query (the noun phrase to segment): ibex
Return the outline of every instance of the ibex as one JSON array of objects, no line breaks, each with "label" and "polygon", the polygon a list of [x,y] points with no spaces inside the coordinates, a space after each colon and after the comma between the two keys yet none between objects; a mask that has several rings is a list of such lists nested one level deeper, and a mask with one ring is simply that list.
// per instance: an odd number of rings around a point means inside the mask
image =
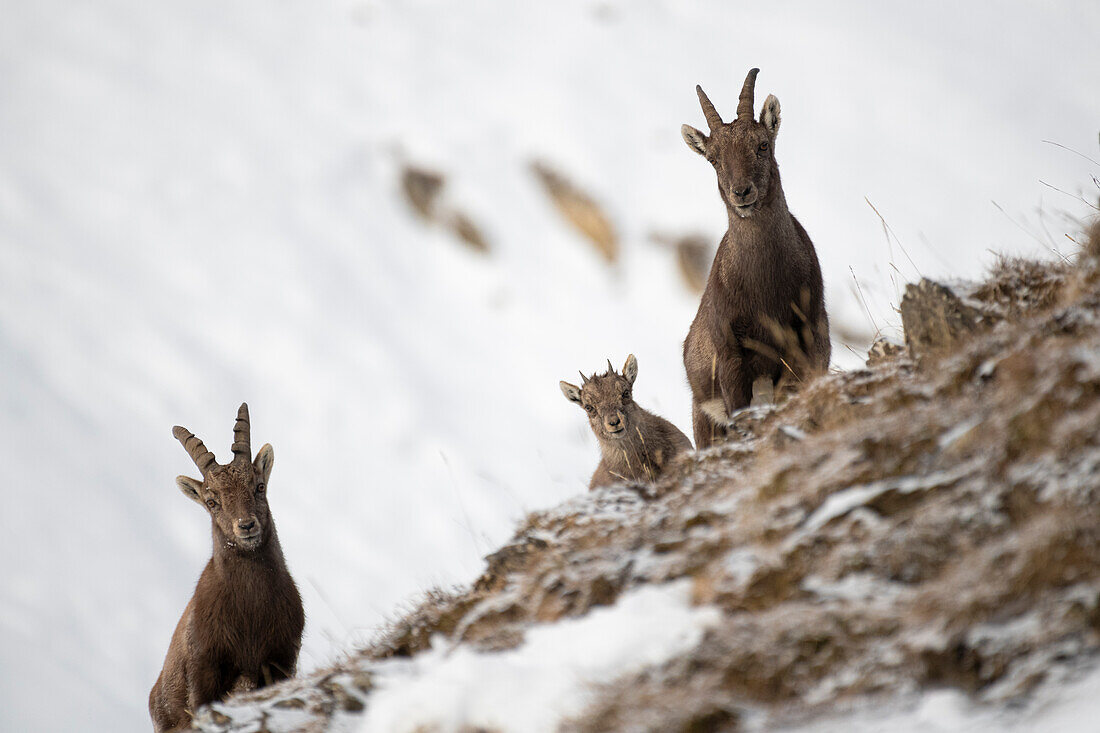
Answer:
[{"label": "ibex", "polygon": [[684,362],[692,394],[694,436],[697,449],[708,447],[721,433],[732,412],[751,403],[753,383],[764,376],[774,384],[800,382],[827,369],[831,351],[820,264],[808,234],[787,208],[774,151],[780,120],[780,103],[774,95],[767,96],[758,122],[754,118],[754,87],[759,68],[748,72],[740,96],[735,120],[725,124],[700,86],[695,87],[710,130],[709,136],[686,124],[680,130],[689,148],[706,158],[716,169],[719,192],[728,212],[728,227],[713,262],[702,299],[684,344]]},{"label": "ibex", "polygon": [[637,359],[631,354],[627,358],[621,374],[616,373],[609,360],[606,374],[587,377],[581,372],[582,383],[581,387],[562,381],[558,384],[566,398],[584,408],[588,414],[590,425],[600,445],[602,457],[589,483],[590,489],[623,481],[653,482],[678,455],[692,449],[690,439],[672,423],[642,408],[633,401],[632,390],[638,371]]},{"label": "ibex", "polygon": [[305,619],[300,595],[287,568],[267,502],[266,489],[273,463],[273,448],[266,443],[252,460],[248,404],[241,404],[235,424],[232,461],[222,466],[198,438],[181,426],[172,430],[201,472],[202,481],[181,475],[175,480],[182,493],[208,510],[212,523],[213,552],[176,627],[161,672],[149,695],[150,712],[156,731],[178,730],[190,725],[192,715],[201,705],[219,700],[234,688],[249,689],[294,675]]}]

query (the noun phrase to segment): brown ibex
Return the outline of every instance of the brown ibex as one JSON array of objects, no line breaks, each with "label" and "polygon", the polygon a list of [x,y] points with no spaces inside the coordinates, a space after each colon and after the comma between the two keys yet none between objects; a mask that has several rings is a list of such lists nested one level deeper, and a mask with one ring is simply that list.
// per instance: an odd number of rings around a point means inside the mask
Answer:
[{"label": "brown ibex", "polygon": [[690,439],[672,423],[642,408],[633,401],[632,388],[638,372],[637,359],[629,354],[621,374],[616,373],[609,360],[607,373],[588,377],[581,373],[582,383],[581,387],[562,381],[558,384],[566,398],[584,408],[588,414],[590,425],[599,443],[602,457],[590,481],[590,489],[623,481],[653,482],[679,454],[692,449]]},{"label": "brown ibex", "polygon": [[735,120],[725,124],[700,86],[695,87],[710,130],[709,136],[685,124],[680,130],[690,149],[705,157],[716,169],[719,192],[728,212],[728,227],[714,259],[702,299],[684,344],[684,361],[693,400],[693,426],[697,450],[707,447],[723,432],[725,424],[734,411],[751,403],[753,382],[764,376],[775,383],[801,382],[827,369],[831,351],[820,264],[809,236],[787,207],[773,148],[780,123],[780,103],[774,95],[767,96],[758,122],[754,118],[754,87],[759,68],[748,72],[740,96]]},{"label": "brown ibex", "polygon": [[218,700],[236,688],[249,689],[294,675],[304,623],[304,612],[299,592],[287,568],[267,502],[266,489],[273,463],[273,448],[266,443],[252,460],[248,404],[241,404],[234,429],[233,460],[221,466],[200,439],[181,426],[173,427],[173,435],[179,440],[201,472],[202,481],[180,475],[175,481],[184,494],[205,508],[211,517],[214,550],[176,627],[161,672],[149,695],[150,713],[157,732],[187,728],[199,706]]}]

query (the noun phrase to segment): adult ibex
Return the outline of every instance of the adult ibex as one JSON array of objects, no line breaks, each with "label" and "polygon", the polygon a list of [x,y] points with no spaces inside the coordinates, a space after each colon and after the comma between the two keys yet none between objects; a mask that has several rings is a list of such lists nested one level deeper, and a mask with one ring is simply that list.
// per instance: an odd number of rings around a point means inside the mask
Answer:
[{"label": "adult ibex", "polygon": [[202,573],[194,593],[176,627],[161,672],[149,696],[150,713],[157,731],[177,730],[188,726],[197,707],[220,699],[236,687],[244,689],[261,686],[294,675],[304,623],[304,614],[300,595],[288,571],[267,503],[266,489],[273,463],[273,448],[266,443],[252,460],[248,404],[241,404],[234,429],[233,460],[222,466],[199,439],[183,427],[173,427],[173,435],[180,441],[201,472],[202,481],[179,475],[176,482],[182,493],[207,509],[212,522],[213,554]]},{"label": "adult ibex", "polygon": [[725,431],[723,426],[734,411],[751,403],[753,382],[765,376],[775,384],[784,381],[800,382],[827,369],[831,351],[820,266],[810,237],[788,209],[773,149],[780,123],[780,103],[774,95],[767,96],[758,122],[754,118],[754,87],[759,68],[749,71],[741,92],[735,120],[725,124],[700,86],[696,90],[710,130],[709,136],[686,124],[680,129],[689,148],[704,156],[716,169],[719,192],[728,212],[728,227],[714,259],[702,299],[684,345],[684,361],[693,400],[693,426],[697,450],[708,446]]},{"label": "adult ibex", "polygon": [[559,385],[565,397],[585,409],[592,429],[600,446],[602,457],[590,481],[589,489],[624,481],[653,482],[679,454],[691,450],[691,443],[687,436],[667,420],[647,411],[634,402],[632,389],[638,370],[636,358],[631,353],[626,361],[621,374],[616,373],[609,360],[607,373],[588,377],[581,373],[582,383],[580,387],[561,381]]}]

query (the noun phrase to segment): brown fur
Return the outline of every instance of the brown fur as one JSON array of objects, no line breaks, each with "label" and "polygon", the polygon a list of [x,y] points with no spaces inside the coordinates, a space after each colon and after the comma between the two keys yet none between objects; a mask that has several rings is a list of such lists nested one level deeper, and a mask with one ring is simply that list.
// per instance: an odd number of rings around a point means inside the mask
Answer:
[{"label": "brown fur", "polygon": [[567,399],[578,404],[587,411],[590,425],[600,445],[602,457],[590,481],[589,489],[624,482],[653,482],[678,455],[693,449],[687,436],[669,421],[645,410],[634,402],[632,387],[637,375],[637,360],[630,354],[620,374],[616,373],[609,362],[606,374],[582,377],[583,385],[579,387],[563,381],[560,386]]},{"label": "brown fur", "polygon": [[701,302],[684,344],[684,361],[693,400],[693,423],[696,447],[702,450],[724,433],[724,419],[751,403],[753,382],[762,377],[798,384],[828,368],[831,350],[821,271],[815,249],[805,230],[788,210],[773,149],[780,121],[778,100],[769,94],[758,122],[753,117],[754,68],[746,79],[735,120],[724,124],[700,88],[696,87],[712,133],[708,136],[687,125],[682,126],[683,138],[694,151],[706,157],[716,169],[720,196],[728,211],[728,227],[715,257]]},{"label": "brown fur", "polygon": [[183,493],[206,508],[212,519],[213,553],[174,632],[160,675],[149,695],[149,709],[156,731],[178,730],[189,726],[194,712],[202,705],[221,699],[232,690],[259,687],[294,675],[304,623],[304,613],[299,593],[287,568],[266,499],[266,486],[273,463],[273,449],[267,444],[250,460],[247,405],[240,406],[231,463],[219,466],[200,441],[182,427],[173,431],[204,473],[202,482],[182,475],[176,481]]}]

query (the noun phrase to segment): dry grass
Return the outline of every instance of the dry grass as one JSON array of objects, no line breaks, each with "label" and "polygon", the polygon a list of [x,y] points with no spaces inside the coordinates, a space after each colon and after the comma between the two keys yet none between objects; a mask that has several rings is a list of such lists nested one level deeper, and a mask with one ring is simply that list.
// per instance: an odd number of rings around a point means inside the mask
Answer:
[{"label": "dry grass", "polygon": [[617,261],[619,256],[619,242],[613,226],[600,205],[588,194],[544,162],[535,161],[531,166],[533,172],[543,186],[558,212],[580,233],[592,244],[600,255],[608,262],[613,263]]}]

